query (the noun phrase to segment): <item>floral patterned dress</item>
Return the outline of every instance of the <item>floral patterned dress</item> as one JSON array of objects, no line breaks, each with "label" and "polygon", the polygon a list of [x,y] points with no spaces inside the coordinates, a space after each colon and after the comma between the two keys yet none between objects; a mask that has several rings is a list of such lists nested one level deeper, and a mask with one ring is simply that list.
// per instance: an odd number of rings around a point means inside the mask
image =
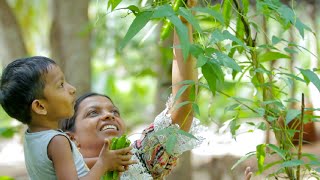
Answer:
[{"label": "floral patterned dress", "polygon": [[[138,161],[138,163],[130,166],[128,170],[123,173],[120,180],[141,180],[158,179],[162,179],[171,172],[172,169],[176,164],[178,157],[184,152],[192,149],[200,145],[204,139],[204,138],[198,135],[199,133],[204,131],[206,128],[200,125],[200,121],[194,117],[189,133],[193,135],[194,137],[187,136],[176,132],[180,130],[179,125],[172,123],[171,115],[167,113],[172,106],[172,97],[170,97],[165,110],[158,115],[150,126],[143,131],[142,137],[138,140],[134,142],[132,151],[134,154],[132,159]],[[169,147],[166,147],[166,143],[173,132],[176,137],[176,142],[174,147],[170,147],[170,154],[168,151]],[[169,134],[158,133],[159,131],[170,128]]]}]

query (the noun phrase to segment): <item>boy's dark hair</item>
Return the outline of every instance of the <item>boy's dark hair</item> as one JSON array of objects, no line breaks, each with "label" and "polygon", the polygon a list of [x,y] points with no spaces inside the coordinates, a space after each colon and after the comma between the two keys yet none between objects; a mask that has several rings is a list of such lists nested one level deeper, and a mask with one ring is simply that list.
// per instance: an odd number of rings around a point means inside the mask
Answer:
[{"label": "boy's dark hair", "polygon": [[43,90],[45,86],[45,79],[44,75],[48,73],[48,69],[50,65],[57,65],[54,61],[46,57],[38,56],[33,56],[35,57],[30,57],[18,59],[12,62],[6,66],[2,73],[0,85],[0,102],[3,108],[9,116],[16,119],[25,124],[30,124],[31,120],[31,105],[33,101],[38,98],[43,98]]},{"label": "boy's dark hair", "polygon": [[76,118],[78,115],[78,110],[80,103],[84,100],[89,97],[96,96],[100,96],[105,97],[110,100],[113,105],[113,102],[109,96],[97,93],[91,92],[90,92],[81,96],[76,100],[74,108],[74,113],[72,117],[68,119],[61,121],[60,122],[59,127],[60,125],[60,129],[64,131],[75,132],[75,124]]}]

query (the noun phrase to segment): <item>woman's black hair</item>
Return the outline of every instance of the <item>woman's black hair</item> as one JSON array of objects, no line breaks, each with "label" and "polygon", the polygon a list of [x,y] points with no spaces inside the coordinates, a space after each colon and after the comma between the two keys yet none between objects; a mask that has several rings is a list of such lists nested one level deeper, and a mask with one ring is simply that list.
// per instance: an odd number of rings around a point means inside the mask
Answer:
[{"label": "woman's black hair", "polygon": [[71,118],[61,121],[59,125],[61,130],[71,132],[75,132],[76,127],[75,126],[76,118],[78,115],[78,110],[80,103],[84,100],[89,97],[96,96],[100,96],[105,97],[111,101],[112,104],[113,102],[109,96],[97,93],[91,92],[90,92],[81,96],[76,100],[74,108],[74,114]]},{"label": "woman's black hair", "polygon": [[51,65],[57,65],[54,61],[49,58],[40,56],[34,56],[15,60],[7,65],[4,69],[2,73],[0,84],[0,102],[2,107],[8,115],[12,117],[25,124],[30,124],[31,120],[31,105],[34,100],[38,98],[43,98],[43,92],[45,85],[45,75],[48,71]]}]

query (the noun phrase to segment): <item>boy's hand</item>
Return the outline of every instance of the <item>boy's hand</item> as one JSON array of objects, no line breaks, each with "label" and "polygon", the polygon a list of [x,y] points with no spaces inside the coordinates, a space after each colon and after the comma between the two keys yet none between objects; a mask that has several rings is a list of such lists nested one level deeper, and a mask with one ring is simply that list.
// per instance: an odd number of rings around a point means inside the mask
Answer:
[{"label": "boy's hand", "polygon": [[109,150],[110,142],[109,140],[106,140],[104,145],[100,153],[99,158],[102,162],[104,167],[105,167],[105,171],[113,171],[115,170],[121,172],[125,171],[126,169],[125,167],[138,162],[131,160],[132,154],[130,150],[132,149],[132,147],[122,148],[124,149],[113,150]]}]

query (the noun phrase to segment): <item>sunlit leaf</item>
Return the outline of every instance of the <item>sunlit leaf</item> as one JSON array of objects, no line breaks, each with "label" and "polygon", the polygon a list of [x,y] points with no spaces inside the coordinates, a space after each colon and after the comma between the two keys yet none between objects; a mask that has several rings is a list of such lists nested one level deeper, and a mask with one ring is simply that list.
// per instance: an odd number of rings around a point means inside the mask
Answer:
[{"label": "sunlit leaf", "polygon": [[283,58],[291,59],[289,58],[291,57],[287,55],[279,52],[267,51],[269,52],[266,52],[258,56],[259,62],[265,62],[269,61],[276,60]]},{"label": "sunlit leaf", "polygon": [[0,127],[0,137],[8,138],[12,138],[15,133],[17,132],[15,128],[11,127]]},{"label": "sunlit leaf", "polygon": [[232,1],[230,0],[224,0],[223,3],[222,9],[223,15],[223,17],[225,21],[225,26],[227,27],[229,26],[232,15]]},{"label": "sunlit leaf", "polygon": [[123,49],[130,40],[148,23],[150,19],[153,14],[153,12],[151,11],[146,11],[139,13],[134,20],[130,26],[125,36],[121,42],[120,43],[119,48],[122,49]]},{"label": "sunlit leaf", "polygon": [[266,153],[265,149],[266,145],[267,144],[261,144],[256,146],[256,150],[257,154],[256,154],[258,166],[258,171],[259,173],[263,172],[264,168],[264,164]]}]

